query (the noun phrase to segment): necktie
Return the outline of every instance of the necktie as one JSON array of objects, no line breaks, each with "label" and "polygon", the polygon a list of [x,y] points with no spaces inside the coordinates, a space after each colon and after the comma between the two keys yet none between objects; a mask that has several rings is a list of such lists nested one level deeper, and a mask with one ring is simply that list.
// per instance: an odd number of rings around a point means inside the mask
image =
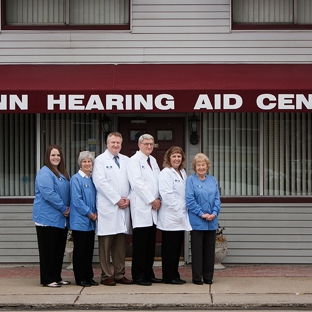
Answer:
[{"label": "necktie", "polygon": [[119,156],[114,156],[114,159],[116,164],[120,169],[120,165],[118,160]]},{"label": "necktie", "polygon": [[151,162],[150,161],[150,157],[148,157],[147,162],[151,169],[152,169]]}]

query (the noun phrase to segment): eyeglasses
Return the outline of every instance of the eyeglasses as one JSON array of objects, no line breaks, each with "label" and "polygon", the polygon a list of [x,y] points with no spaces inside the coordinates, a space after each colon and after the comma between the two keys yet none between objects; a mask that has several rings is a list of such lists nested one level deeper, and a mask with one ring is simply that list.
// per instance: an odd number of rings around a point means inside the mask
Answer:
[{"label": "eyeglasses", "polygon": [[154,143],[140,143],[145,146],[149,146],[153,147],[154,145]]}]

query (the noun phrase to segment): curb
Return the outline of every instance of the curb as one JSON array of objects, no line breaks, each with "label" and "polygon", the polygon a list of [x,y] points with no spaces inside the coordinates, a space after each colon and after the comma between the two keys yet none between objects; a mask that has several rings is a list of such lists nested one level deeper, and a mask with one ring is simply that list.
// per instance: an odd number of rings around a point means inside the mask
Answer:
[{"label": "curb", "polygon": [[312,310],[312,304],[289,304],[291,303],[283,304],[242,304],[201,304],[106,304],[40,304],[36,305],[32,304],[0,304],[0,311],[26,311],[30,310],[37,311],[44,310],[46,311],[53,310],[113,310],[136,311],[149,310],[161,311],[168,310],[172,311],[177,310],[217,310],[245,310],[249,309],[256,310],[282,310],[280,309],[291,310],[297,309],[304,310]]}]

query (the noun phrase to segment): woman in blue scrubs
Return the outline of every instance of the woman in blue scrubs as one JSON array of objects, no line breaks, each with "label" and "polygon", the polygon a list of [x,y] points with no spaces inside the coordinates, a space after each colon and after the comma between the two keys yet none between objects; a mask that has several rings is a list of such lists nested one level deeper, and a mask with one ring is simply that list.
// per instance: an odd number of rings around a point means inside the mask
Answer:
[{"label": "woman in blue scrubs", "polygon": [[35,196],[33,208],[33,221],[35,222],[38,242],[40,265],[40,281],[43,286],[54,287],[71,284],[67,281],[63,281],[61,275],[64,253],[67,237],[67,217],[69,216],[70,194],[70,178],[66,170],[62,151],[60,147],[56,145],[50,145],[45,152],[45,165],[39,171],[36,177],[35,184]]}]

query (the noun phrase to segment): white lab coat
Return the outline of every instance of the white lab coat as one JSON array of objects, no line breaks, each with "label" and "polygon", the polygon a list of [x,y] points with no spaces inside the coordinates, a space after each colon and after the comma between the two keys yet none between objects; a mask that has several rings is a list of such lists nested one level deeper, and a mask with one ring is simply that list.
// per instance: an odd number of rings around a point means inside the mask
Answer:
[{"label": "white lab coat", "polygon": [[187,176],[185,170],[181,170],[182,177],[178,174],[174,168],[168,168],[166,167],[160,172],[159,177],[159,191],[161,198],[162,203],[161,207],[158,211],[158,217],[157,228],[161,230],[170,231],[188,231],[192,230],[189,220],[189,218],[185,200],[185,185]]},{"label": "white lab coat", "polygon": [[159,197],[158,186],[158,177],[160,170],[154,157],[150,155],[150,160],[153,171],[149,166],[147,162],[147,156],[140,151],[137,151],[136,154],[131,157],[127,166],[128,178],[130,182],[131,188],[130,204],[132,221],[133,228],[152,226],[153,224],[157,224],[157,211],[152,209],[151,201],[152,202]]},{"label": "white lab coat", "polygon": [[97,197],[96,202],[98,214],[98,220],[96,233],[100,236],[120,234],[119,233],[131,234],[130,217],[130,208],[120,209],[117,204],[121,197],[130,198],[130,186],[127,175],[127,168],[129,157],[119,154],[120,169],[116,164],[113,158],[113,155],[106,151],[95,159],[92,174],[93,181],[97,190]]}]

